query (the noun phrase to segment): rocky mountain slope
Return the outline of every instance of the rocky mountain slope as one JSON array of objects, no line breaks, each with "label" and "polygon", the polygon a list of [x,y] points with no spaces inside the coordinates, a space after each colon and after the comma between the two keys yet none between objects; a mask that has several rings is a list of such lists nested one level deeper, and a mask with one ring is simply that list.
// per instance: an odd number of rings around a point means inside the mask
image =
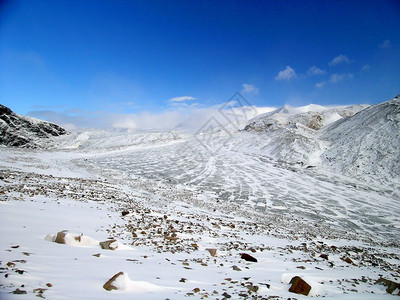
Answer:
[{"label": "rocky mountain slope", "polygon": [[400,95],[391,100],[372,106],[364,105],[333,107],[326,107],[315,105],[310,105],[296,108],[285,106],[271,113],[264,114],[250,121],[244,129],[243,134],[250,134],[254,147],[246,146],[246,151],[259,153],[281,162],[303,166],[318,166],[353,177],[364,179],[369,178],[389,180],[399,180],[400,174]]},{"label": "rocky mountain slope", "polygon": [[339,120],[324,129],[320,138],[331,142],[331,147],[321,155],[324,164],[344,173],[350,175],[355,174],[394,178],[400,178],[400,95],[392,100],[376,105],[370,107],[348,118]]},{"label": "rocky mountain slope", "polygon": [[55,124],[20,115],[16,114],[6,106],[0,105],[0,145],[29,148],[41,148],[49,141],[42,141],[49,138],[54,137],[66,134],[67,132],[65,129]]}]

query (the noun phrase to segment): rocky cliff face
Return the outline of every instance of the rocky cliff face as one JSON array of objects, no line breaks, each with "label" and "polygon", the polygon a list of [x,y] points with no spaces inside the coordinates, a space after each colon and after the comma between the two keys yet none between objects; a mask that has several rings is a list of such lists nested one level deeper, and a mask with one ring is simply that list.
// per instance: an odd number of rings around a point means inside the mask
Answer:
[{"label": "rocky cliff face", "polygon": [[63,128],[55,124],[20,115],[17,114],[7,107],[0,105],[0,145],[16,147],[33,148],[41,148],[46,146],[49,138],[67,134],[67,131]]}]

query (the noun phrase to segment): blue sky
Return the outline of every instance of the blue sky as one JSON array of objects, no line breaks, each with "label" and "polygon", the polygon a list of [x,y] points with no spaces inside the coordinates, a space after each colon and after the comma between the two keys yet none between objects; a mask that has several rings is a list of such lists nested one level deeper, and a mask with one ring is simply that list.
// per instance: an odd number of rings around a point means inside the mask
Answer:
[{"label": "blue sky", "polygon": [[372,104],[387,100],[400,93],[400,1],[134,1],[129,0],[101,1],[62,1],[23,0],[18,1],[2,1],[0,16],[0,103],[8,106],[18,113],[30,115],[73,126],[97,126],[109,114],[117,117],[142,116],[138,121],[147,121],[146,116],[156,122],[164,120],[153,116],[175,115],[178,111],[188,111],[216,107],[229,99],[237,90],[256,107],[289,105],[297,106],[311,103],[327,105],[365,103]]}]

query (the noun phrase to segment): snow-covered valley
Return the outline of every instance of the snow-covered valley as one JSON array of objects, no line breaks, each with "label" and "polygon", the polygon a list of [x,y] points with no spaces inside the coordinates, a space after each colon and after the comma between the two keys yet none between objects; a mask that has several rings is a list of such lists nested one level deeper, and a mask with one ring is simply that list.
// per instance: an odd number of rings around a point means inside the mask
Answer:
[{"label": "snow-covered valley", "polygon": [[[299,276],[311,286],[308,296],[324,297],[328,299],[376,299],[392,297],[383,285],[374,283],[381,278],[399,283],[400,277],[399,267],[400,197],[399,98],[376,106],[283,108],[257,117],[249,122],[244,130],[188,133],[175,132],[157,133],[142,133],[119,130],[83,130],[51,139],[51,148],[46,142],[46,149],[1,148],[0,169],[0,298],[95,299],[181,299],[186,297],[220,299],[283,299],[308,297],[289,292],[291,278]],[[103,286],[111,277],[121,271],[125,273],[117,281],[118,290],[107,291]],[[64,244],[52,242],[62,230],[67,230],[71,241]],[[102,249],[97,242],[116,239],[117,250]],[[257,263],[243,259],[243,252],[257,259]],[[393,294],[399,293],[398,286]]]}]

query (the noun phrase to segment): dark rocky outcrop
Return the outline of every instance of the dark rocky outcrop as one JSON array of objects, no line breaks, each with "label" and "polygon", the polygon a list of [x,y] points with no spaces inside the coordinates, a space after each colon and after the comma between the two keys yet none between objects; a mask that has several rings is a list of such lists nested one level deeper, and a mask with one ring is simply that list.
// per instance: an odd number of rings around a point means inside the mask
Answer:
[{"label": "dark rocky outcrop", "polygon": [[16,114],[6,106],[0,105],[0,145],[15,147],[32,148],[42,148],[45,143],[41,141],[51,138],[69,133],[64,128],[52,123]]}]

